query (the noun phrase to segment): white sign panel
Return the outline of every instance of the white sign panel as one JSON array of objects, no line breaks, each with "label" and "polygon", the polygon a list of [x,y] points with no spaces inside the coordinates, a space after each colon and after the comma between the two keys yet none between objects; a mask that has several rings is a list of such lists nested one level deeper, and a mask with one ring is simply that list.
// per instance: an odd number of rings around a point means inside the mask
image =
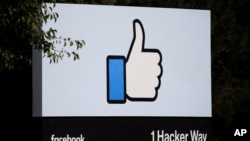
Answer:
[{"label": "white sign panel", "polygon": [[43,26],[45,30],[52,27],[58,30],[58,35],[75,39],[81,39],[85,40],[86,44],[83,49],[79,50],[80,60],[75,61],[66,57],[57,64],[50,64],[48,58],[42,58],[42,116],[156,116],[207,117],[211,117],[211,93],[210,24],[210,10],[197,10],[154,8],[111,6],[84,5],[64,4],[57,4],[55,10],[59,14],[59,18],[56,23],[50,22]]}]

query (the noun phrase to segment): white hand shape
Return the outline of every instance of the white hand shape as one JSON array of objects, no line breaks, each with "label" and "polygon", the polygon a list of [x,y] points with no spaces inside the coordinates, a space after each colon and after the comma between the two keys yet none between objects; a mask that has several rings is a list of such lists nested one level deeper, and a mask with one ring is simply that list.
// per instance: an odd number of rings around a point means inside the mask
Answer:
[{"label": "white hand shape", "polygon": [[160,78],[162,73],[161,58],[161,54],[159,50],[155,49],[145,49],[144,47],[145,39],[145,35],[142,23],[138,20],[134,20],[133,25],[134,35],[130,49],[127,57],[126,66],[126,89],[128,98],[132,100],[155,100],[157,96],[158,89],[160,85]]}]

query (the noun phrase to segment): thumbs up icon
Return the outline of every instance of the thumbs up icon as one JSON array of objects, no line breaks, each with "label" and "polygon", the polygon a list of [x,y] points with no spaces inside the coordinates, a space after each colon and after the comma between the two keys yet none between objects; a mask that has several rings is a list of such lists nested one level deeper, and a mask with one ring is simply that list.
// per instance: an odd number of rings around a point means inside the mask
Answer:
[{"label": "thumbs up icon", "polygon": [[141,22],[137,19],[133,21],[133,26],[134,36],[126,59],[124,56],[113,56],[111,55],[107,56],[107,99],[108,103],[125,103],[127,98],[132,101],[153,101],[157,98],[158,90],[160,87],[160,78],[162,74],[162,69],[161,62],[162,58],[160,51],[156,49],[144,49],[145,38],[145,34],[143,26]]}]

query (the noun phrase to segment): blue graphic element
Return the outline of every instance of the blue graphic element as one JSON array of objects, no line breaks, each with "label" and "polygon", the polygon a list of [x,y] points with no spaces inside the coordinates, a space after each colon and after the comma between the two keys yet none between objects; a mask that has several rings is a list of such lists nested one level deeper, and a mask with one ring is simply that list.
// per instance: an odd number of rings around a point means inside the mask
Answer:
[{"label": "blue graphic element", "polygon": [[125,103],[126,99],[126,88],[125,65],[125,57],[123,56],[108,56],[107,59],[107,82],[108,86],[107,93],[107,99],[109,103]]}]

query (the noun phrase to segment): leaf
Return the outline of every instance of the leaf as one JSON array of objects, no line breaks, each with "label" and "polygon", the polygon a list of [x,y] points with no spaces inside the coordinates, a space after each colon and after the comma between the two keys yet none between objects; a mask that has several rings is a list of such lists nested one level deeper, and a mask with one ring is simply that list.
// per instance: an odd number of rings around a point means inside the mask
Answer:
[{"label": "leaf", "polygon": [[73,41],[70,41],[70,46],[73,46]]},{"label": "leaf", "polygon": [[75,53],[74,56],[73,60],[74,58],[74,62],[77,58]]},{"label": "leaf", "polygon": [[72,55],[68,52],[67,51],[67,56],[70,57]]},{"label": "leaf", "polygon": [[76,54],[78,61],[80,58],[78,54],[77,54]]},{"label": "leaf", "polygon": [[85,41],[83,40],[81,40],[83,44],[84,45],[85,45]]}]

